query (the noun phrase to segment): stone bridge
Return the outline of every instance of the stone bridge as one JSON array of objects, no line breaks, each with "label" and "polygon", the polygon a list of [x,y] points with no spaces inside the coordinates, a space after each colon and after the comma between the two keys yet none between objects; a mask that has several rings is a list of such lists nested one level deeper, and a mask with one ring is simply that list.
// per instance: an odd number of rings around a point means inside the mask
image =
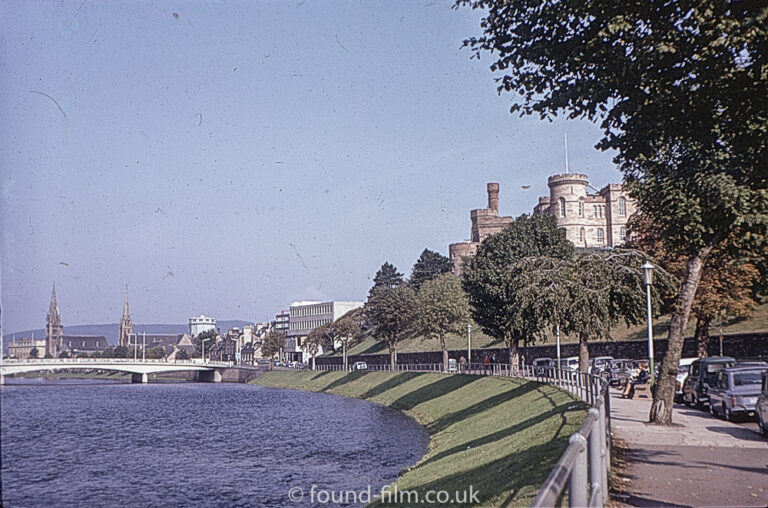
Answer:
[{"label": "stone bridge", "polygon": [[4,359],[0,365],[0,385],[4,383],[4,377],[8,375],[38,371],[49,371],[65,369],[118,371],[132,373],[132,383],[148,383],[148,374],[174,372],[198,372],[197,380],[205,382],[222,382],[222,372],[231,366],[228,362],[203,362],[199,360],[181,360],[172,362],[160,360],[103,359],[74,358],[76,359],[39,359],[17,360]]}]

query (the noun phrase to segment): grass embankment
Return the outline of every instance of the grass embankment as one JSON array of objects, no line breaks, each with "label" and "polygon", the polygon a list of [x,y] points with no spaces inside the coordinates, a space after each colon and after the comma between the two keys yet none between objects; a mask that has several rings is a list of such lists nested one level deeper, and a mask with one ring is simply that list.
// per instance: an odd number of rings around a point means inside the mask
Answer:
[{"label": "grass embankment", "polygon": [[529,505],[567,445],[567,438],[581,426],[586,413],[586,405],[566,393],[548,386],[519,379],[421,373],[355,372],[303,372],[271,371],[251,382],[263,386],[329,393],[368,400],[402,410],[426,427],[430,437],[429,450],[419,463],[403,471],[393,487],[400,491],[418,491],[422,498],[429,491],[468,492],[471,484],[483,506]]},{"label": "grass embankment", "polygon": [[[752,316],[748,319],[732,319],[723,323],[722,329],[724,334],[763,331],[768,330],[768,303],[756,307]],[[420,336],[410,338],[398,343],[398,352],[440,351],[440,344],[438,339],[425,339]],[[368,331],[361,340],[350,348],[349,354],[353,355],[366,354],[384,354],[388,352],[385,343],[376,341]],[[640,325],[628,327],[623,324],[617,325],[612,331],[612,340],[616,341],[635,340],[643,340],[647,338],[647,325],[643,323]],[[504,343],[482,333],[479,326],[472,325],[472,349],[495,348],[504,348]],[[449,334],[446,340],[448,350],[462,350],[467,348],[467,334],[459,335]],[[667,338],[670,316],[666,315],[654,320],[654,334],[656,338]],[[685,336],[694,336],[696,320],[691,318],[685,332]],[[712,337],[718,336],[720,332],[719,323],[714,322],[709,330]],[[563,335],[560,340],[564,343],[577,342],[578,338],[573,338]],[[550,336],[547,341],[540,344],[554,344],[555,340],[554,336]],[[327,356],[341,356],[340,350]]]}]

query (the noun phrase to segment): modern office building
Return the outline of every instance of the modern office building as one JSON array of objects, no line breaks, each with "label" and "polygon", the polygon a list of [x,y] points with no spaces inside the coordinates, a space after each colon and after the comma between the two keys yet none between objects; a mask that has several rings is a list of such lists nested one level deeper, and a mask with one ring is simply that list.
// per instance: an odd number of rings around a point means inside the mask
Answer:
[{"label": "modern office building", "polygon": [[296,361],[307,362],[311,356],[303,348],[305,339],[311,330],[317,327],[334,321],[350,311],[363,306],[363,301],[331,301],[327,302],[307,301],[299,301],[291,304],[289,312],[289,320],[286,340],[285,357],[286,361]]}]

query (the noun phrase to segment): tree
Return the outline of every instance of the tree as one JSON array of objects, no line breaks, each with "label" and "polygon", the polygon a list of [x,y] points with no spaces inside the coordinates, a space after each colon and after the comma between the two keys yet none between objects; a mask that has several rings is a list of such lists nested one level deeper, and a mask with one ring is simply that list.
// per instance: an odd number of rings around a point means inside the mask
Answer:
[{"label": "tree", "polygon": [[443,354],[444,370],[448,370],[448,351],[446,343],[446,336],[450,333],[461,334],[470,321],[469,305],[466,293],[462,288],[460,279],[451,273],[444,273],[435,278],[427,281],[422,285],[418,295],[418,303],[417,326],[420,332],[427,338],[438,337]]},{"label": "tree", "polygon": [[342,346],[342,350],[344,370],[348,370],[348,362],[347,353],[350,345],[361,337],[362,333],[361,326],[357,317],[362,315],[361,309],[353,309],[332,323],[332,327],[334,331],[335,335]]},{"label": "tree", "polygon": [[671,424],[676,371],[683,345],[683,336],[703,267],[712,250],[732,234],[736,257],[754,257],[764,253],[768,223],[768,112],[768,47],[766,7],[763,3],[726,0],[719,2],[613,2],[601,0],[591,2],[543,3],[533,0],[457,0],[456,6],[466,5],[488,11],[481,24],[485,35],[467,39],[464,44],[478,57],[482,51],[498,54],[490,69],[501,73],[499,91],[513,92],[520,96],[510,110],[549,119],[564,111],[569,118],[584,118],[601,123],[604,135],[597,148],[617,150],[616,160],[642,213],[651,213],[656,219],[669,250],[686,254],[686,266],[670,323],[667,351],[649,417],[653,423]]},{"label": "tree", "polygon": [[116,346],[114,349],[114,358],[128,358],[132,357],[132,355],[128,348],[124,346]]},{"label": "tree", "polygon": [[437,277],[442,274],[451,272],[453,266],[449,258],[428,249],[424,249],[416,263],[414,264],[409,283],[417,293],[424,283]]},{"label": "tree", "polygon": [[103,358],[115,358],[115,351],[113,347],[112,346],[108,346],[102,351],[101,356]]},{"label": "tree", "polygon": [[285,346],[285,336],[283,333],[273,329],[268,332],[262,343],[262,356],[269,359],[270,363],[270,369],[272,368],[275,355],[277,355]]},{"label": "tree", "polygon": [[186,350],[182,349],[179,349],[175,357],[176,360],[186,360],[190,359],[189,355]]},{"label": "tree", "polygon": [[39,350],[35,347],[34,347],[30,350],[29,357],[31,358],[35,358],[35,359],[39,357]]},{"label": "tree", "polygon": [[385,262],[378,271],[374,277],[374,284],[369,293],[369,298],[373,290],[379,287],[383,287],[394,288],[404,283],[403,274],[399,273],[395,267],[388,262]]},{"label": "tree", "polygon": [[328,330],[327,324],[313,328],[310,332],[309,332],[302,347],[311,357],[312,360],[311,369],[315,371],[315,358],[325,344],[327,344]]},{"label": "tree", "polygon": [[386,343],[390,354],[391,369],[396,371],[397,361],[396,356],[398,342],[408,337],[412,332],[417,306],[416,294],[409,286],[402,284],[395,287],[382,285],[373,288],[364,308],[367,319],[373,324],[373,336],[378,340]]},{"label": "tree", "polygon": [[555,218],[549,215],[522,215],[498,233],[487,237],[479,247],[476,254],[465,266],[462,278],[462,285],[468,296],[472,317],[483,329],[489,335],[504,342],[509,351],[509,363],[516,366],[519,362],[518,346],[521,340],[525,343],[532,341],[533,337],[529,335],[521,335],[510,320],[510,316],[516,311],[514,300],[509,294],[511,273],[510,269],[513,264],[526,257],[545,256],[560,259],[573,257],[573,245],[566,240],[564,232],[558,230]]},{"label": "tree", "polygon": [[158,346],[148,350],[146,353],[146,359],[165,359],[165,352],[163,346]]},{"label": "tree", "polygon": [[60,352],[59,357],[60,358],[64,358],[64,359],[72,357],[71,356],[69,352],[70,351],[64,350]]},{"label": "tree", "polygon": [[203,341],[206,341],[205,346],[210,352],[210,349],[215,343],[218,333],[215,329],[211,329],[200,333],[192,340],[195,346],[195,356],[199,356],[202,357],[203,351]]}]

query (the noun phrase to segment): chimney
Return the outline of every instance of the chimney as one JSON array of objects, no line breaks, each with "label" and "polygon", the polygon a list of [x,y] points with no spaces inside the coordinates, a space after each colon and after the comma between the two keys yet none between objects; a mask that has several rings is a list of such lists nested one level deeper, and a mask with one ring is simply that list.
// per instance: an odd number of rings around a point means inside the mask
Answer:
[{"label": "chimney", "polygon": [[498,214],[498,203],[499,183],[487,183],[488,201],[488,208],[495,213]]}]

